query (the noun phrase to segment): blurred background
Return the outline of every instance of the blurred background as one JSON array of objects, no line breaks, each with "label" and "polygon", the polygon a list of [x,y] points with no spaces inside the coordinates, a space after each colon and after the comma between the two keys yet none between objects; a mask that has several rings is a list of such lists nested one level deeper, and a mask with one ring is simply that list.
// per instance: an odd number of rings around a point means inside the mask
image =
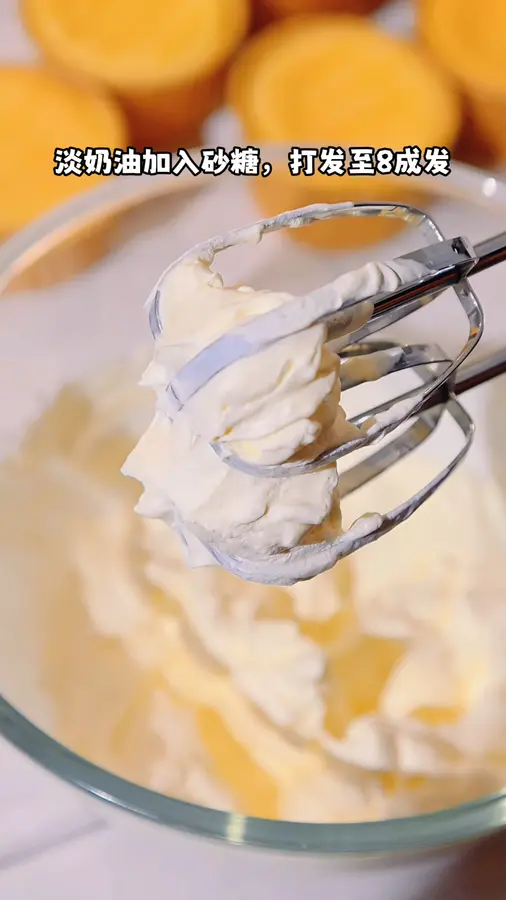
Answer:
[{"label": "blurred background", "polygon": [[[4,361],[5,378],[0,378],[0,407],[9,428],[22,430],[67,378],[79,379],[116,354],[124,357],[142,335],[151,349],[141,302],[165,264],[197,240],[260,216],[311,203],[356,199],[413,201],[427,207],[416,179],[292,174],[264,148],[271,144],[313,147],[356,146],[401,150],[406,146],[447,147],[454,158],[499,171],[506,165],[506,0],[186,0],[0,0],[0,242],[58,205],[117,177],[92,173],[54,175],[54,148],[114,150],[129,147],[177,153],[178,148],[258,146],[274,166],[268,178],[221,181],[194,196],[168,197],[158,211],[150,208],[131,230],[136,242],[118,239],[116,255],[108,256],[110,221],[70,246],[69,263],[32,268],[16,287],[52,286],[48,292],[4,301],[0,321],[0,363]],[[62,591],[56,609],[67,651],[54,673],[53,694],[68,719],[63,743],[142,785],[150,758],[139,753],[146,736],[146,711],[135,712],[114,758],[104,755],[112,724],[139,673],[125,656],[128,677],[83,620],[82,597]],[[28,780],[16,755],[11,767],[5,745],[1,761],[0,808],[17,810],[18,815],[0,817],[0,863],[21,857],[21,849],[70,834],[103,834],[102,812],[85,813],[46,784],[42,771]],[[312,245],[305,254],[291,244],[282,260],[276,238],[255,250],[255,284],[289,290],[322,282],[335,271],[335,250],[347,250],[341,265],[351,268],[349,250],[391,236],[400,223],[383,219],[325,223],[290,233],[291,239]],[[100,866],[93,855],[69,861],[66,882],[49,863],[43,877],[51,900],[76,896],[75,871],[83,878],[82,897],[116,897],[112,878],[121,878],[121,896],[139,896],[140,880],[130,886],[129,852],[106,833]],[[35,723],[45,712],[37,697],[28,702],[35,680],[27,672],[28,640],[21,650],[4,608],[1,689]],[[446,204],[442,224],[448,234],[466,233],[474,240],[502,228],[471,206]],[[107,455],[100,432],[83,464],[97,481],[109,479],[120,495],[125,481],[116,475],[126,452],[120,440]],[[505,334],[502,279],[484,273],[490,339]],[[59,431],[52,418],[33,446],[34,478],[39,476]],[[47,897],[35,878],[5,897]],[[37,535],[39,559],[44,556],[47,507],[43,503]],[[72,410],[62,404],[58,413],[66,428],[73,428]],[[111,577],[121,578],[121,567],[111,550]],[[103,730],[96,725],[97,696],[102,700]],[[432,339],[433,325],[417,332],[418,339]],[[7,500],[2,502],[3,517],[12,532]],[[242,256],[230,275],[245,274]],[[445,339],[453,335],[453,315],[448,316]],[[87,727],[91,709],[96,720],[92,735]],[[95,271],[88,264],[98,259],[104,264]],[[39,569],[25,565],[37,582]],[[104,683],[114,688],[103,698]]]},{"label": "blurred background", "polygon": [[[146,0],[141,5],[109,0],[0,0],[0,192],[0,238],[4,238],[63,200],[96,187],[103,177],[88,166],[83,174],[54,175],[54,148],[135,148],[174,151],[181,147],[283,144],[309,146],[354,145],[400,149],[408,145],[449,147],[453,157],[494,169],[506,163],[506,2],[499,0],[401,0],[393,3],[377,0]],[[314,201],[346,199],[349,178],[324,175],[294,177],[276,168],[269,179],[252,179],[251,188],[264,215]],[[390,178],[354,179],[354,199],[412,198]],[[295,238],[328,248],[346,244],[350,239],[339,224],[300,230]],[[395,224],[363,222],[351,241],[388,236]]]}]

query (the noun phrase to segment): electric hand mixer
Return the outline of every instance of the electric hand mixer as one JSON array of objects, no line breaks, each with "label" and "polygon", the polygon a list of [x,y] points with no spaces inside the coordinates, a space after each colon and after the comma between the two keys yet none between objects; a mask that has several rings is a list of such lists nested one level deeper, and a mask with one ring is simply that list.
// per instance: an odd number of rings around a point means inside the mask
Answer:
[{"label": "electric hand mixer", "polygon": [[[427,246],[386,263],[392,279],[390,289],[374,295],[342,299],[330,283],[226,332],[182,367],[166,390],[170,416],[177,415],[188,400],[216,374],[242,358],[253,355],[270,344],[318,322],[326,322],[329,342],[348,316],[352,330],[334,346],[343,362],[341,384],[343,392],[358,385],[358,379],[346,376],[346,361],[358,357],[382,361],[376,367],[379,377],[415,366],[420,384],[395,398],[365,411],[349,420],[358,426],[371,421],[375,424],[353,439],[314,458],[274,465],[256,465],[242,460],[218,443],[211,445],[225,463],[246,473],[267,478],[299,475],[335,463],[349,453],[380,441],[404,423],[410,425],[399,435],[341,475],[339,492],[341,499],[380,474],[423,443],[436,428],[444,411],[450,414],[463,434],[463,447],[440,473],[410,498],[387,513],[365,516],[337,539],[310,546],[319,571],[373,541],[410,517],[444,482],[464,458],[472,442],[475,424],[456,398],[467,390],[506,372],[506,349],[475,365],[459,368],[480,341],[484,326],[483,310],[468,277],[506,260],[506,232],[473,246],[464,236],[447,240],[433,218],[411,205],[353,202],[305,207],[293,210],[211,239],[188,251],[174,263],[197,258],[212,261],[216,253],[246,241],[259,240],[265,233],[308,225],[312,222],[342,216],[394,216],[420,228],[428,240]],[[391,341],[369,339],[372,335],[428,303],[451,286],[468,320],[468,339],[452,360],[435,343],[404,346]],[[282,583],[287,553],[278,553],[261,560],[231,557],[215,546],[208,546],[217,563],[247,581]],[[148,302],[150,326],[155,340],[162,330],[159,313],[160,281]],[[365,300],[373,304],[373,312],[368,321],[353,330],[353,314]],[[291,574],[295,573],[302,548],[289,549]],[[300,578],[308,578],[307,545],[300,568]]]}]

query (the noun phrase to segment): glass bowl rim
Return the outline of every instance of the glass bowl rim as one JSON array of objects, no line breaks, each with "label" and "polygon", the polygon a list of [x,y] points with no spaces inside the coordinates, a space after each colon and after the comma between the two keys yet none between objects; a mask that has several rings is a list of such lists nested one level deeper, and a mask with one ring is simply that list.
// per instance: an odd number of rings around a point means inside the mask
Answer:
[{"label": "glass bowl rim", "polygon": [[[506,825],[506,790],[477,800],[433,813],[399,819],[352,823],[310,823],[260,819],[211,809],[163,795],[135,784],[98,767],[68,749],[43,731],[0,695],[0,735],[33,760],[56,776],[100,799],[151,821],[195,835],[272,850],[320,855],[331,854],[357,855],[413,851],[467,841],[493,832]],[[188,172],[174,180],[163,176],[118,177],[59,206],[18,232],[0,246],[0,298],[16,275],[44,256],[64,238],[116,213],[134,208],[151,199],[192,188],[198,178],[205,184],[205,175],[195,177]],[[417,181],[438,198],[457,199],[506,211],[506,182],[487,172],[453,161],[451,177],[420,176]],[[286,158],[287,148],[275,147],[261,148],[269,157]],[[199,147],[189,153],[199,153]]]}]

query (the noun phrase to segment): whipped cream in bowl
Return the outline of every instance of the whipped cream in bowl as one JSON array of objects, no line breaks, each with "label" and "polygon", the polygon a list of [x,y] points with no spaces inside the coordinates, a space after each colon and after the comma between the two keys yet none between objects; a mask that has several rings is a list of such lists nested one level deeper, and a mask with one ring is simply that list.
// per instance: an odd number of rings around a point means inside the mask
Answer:
[{"label": "whipped cream in bowl", "polygon": [[[216,565],[189,563],[179,526],[133,512],[143,495],[138,481],[119,472],[156,415],[156,392],[137,387],[152,347],[140,361],[132,355],[147,326],[139,302],[170,254],[173,258],[202,233],[223,232],[234,221],[251,221],[255,211],[220,201],[238,196],[237,179],[229,190],[217,178],[188,210],[129,243],[108,263],[69,285],[0,303],[0,355],[3,432],[17,431],[0,470],[0,567],[2,582],[2,626],[0,630],[1,732],[68,780],[111,799],[98,814],[129,807],[155,820],[165,862],[177,867],[188,842],[188,855],[213,878],[222,852],[237,866],[228,895],[239,893],[247,876],[256,890],[265,846],[296,850],[295,855],[269,854],[274,887],[301,875],[300,897],[313,887],[332,890],[327,862],[310,856],[324,851],[357,853],[441,844],[498,827],[505,779],[504,686],[504,493],[501,488],[503,444],[491,469],[488,437],[488,388],[465,396],[477,427],[475,444],[461,470],[405,525],[312,579],[287,585],[247,583]],[[281,266],[276,236],[256,246],[254,271],[240,264],[230,279],[277,286],[267,294],[305,291],[336,274],[336,262],[287,245]],[[365,509],[383,511],[440,470],[453,437],[449,433],[433,446],[423,446],[387,481],[373,483],[341,502],[341,529],[347,529]],[[453,216],[441,213],[446,234],[473,233],[476,209],[464,223],[460,206]],[[489,333],[501,334],[502,286],[487,308]],[[195,832],[261,846],[247,851],[193,840]],[[430,340],[435,336],[425,319],[425,331],[407,320],[404,340]],[[305,509],[297,513],[304,529],[320,529]],[[245,454],[257,434],[234,433]],[[450,350],[454,323],[448,320],[440,342]],[[226,493],[235,516],[242,497]],[[488,216],[479,236],[498,230]],[[106,375],[112,359],[123,360],[117,371]],[[364,261],[341,261],[341,271]],[[248,299],[248,291],[239,291],[238,304]],[[502,407],[496,398],[492,416]]]},{"label": "whipped cream in bowl", "polygon": [[[125,372],[66,388],[28,437],[17,460],[6,463],[2,515],[28,523],[23,554],[13,557],[8,546],[11,587],[15,593],[31,572],[64,554],[66,569],[38,586],[42,610],[42,684],[52,706],[53,731],[66,745],[97,764],[147,787],[200,804],[263,818],[327,822],[376,820],[432,811],[500,789],[506,774],[506,720],[502,716],[506,674],[502,651],[506,632],[503,598],[506,590],[506,512],[493,484],[465,464],[409,522],[315,578],[288,586],[251,584],[216,566],[189,566],[179,531],[156,518],[135,515],[136,482],[119,475],[120,463],[141,435],[152,410],[151,393],[136,389],[134,372]],[[380,510],[431,477],[440,466],[451,434],[443,432],[436,447],[413,455],[342,502],[343,528],[353,521],[365,503]],[[53,525],[49,534],[37,509],[41,489],[53,496]],[[85,722],[94,710],[92,735]]]}]

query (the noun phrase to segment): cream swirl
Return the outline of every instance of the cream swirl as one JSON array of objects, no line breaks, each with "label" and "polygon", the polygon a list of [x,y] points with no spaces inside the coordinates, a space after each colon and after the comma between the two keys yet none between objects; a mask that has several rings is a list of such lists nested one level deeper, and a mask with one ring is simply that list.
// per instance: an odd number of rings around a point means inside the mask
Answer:
[{"label": "cream swirl", "polygon": [[[123,466],[122,472],[139,480],[145,489],[136,510],[144,516],[162,518],[178,532],[185,546],[190,566],[217,564],[208,548],[213,545],[229,556],[266,559],[273,554],[304,546],[312,561],[307,578],[333,564],[325,554],[315,564],[311,545],[338,537],[342,533],[336,464],[315,472],[277,478],[248,474],[231,467],[213,451],[212,441],[249,463],[276,464],[318,453],[358,436],[358,429],[348,421],[341,403],[340,358],[326,345],[327,325],[318,321],[320,307],[336,309],[332,331],[343,336],[360,327],[371,316],[372,306],[366,298],[400,284],[399,264],[372,263],[348,273],[293,306],[293,295],[243,286],[226,287],[207,259],[184,259],[169,269],[159,284],[158,316],[160,327],[153,358],[141,382],[155,390],[157,400],[156,416]],[[172,410],[168,386],[200,352],[226,333],[273,311],[286,326],[287,303],[295,320],[289,323],[293,332],[229,364],[188,397],[181,410]],[[287,552],[281,583],[294,583],[290,559]],[[358,301],[355,306],[341,308],[350,300]]]}]

